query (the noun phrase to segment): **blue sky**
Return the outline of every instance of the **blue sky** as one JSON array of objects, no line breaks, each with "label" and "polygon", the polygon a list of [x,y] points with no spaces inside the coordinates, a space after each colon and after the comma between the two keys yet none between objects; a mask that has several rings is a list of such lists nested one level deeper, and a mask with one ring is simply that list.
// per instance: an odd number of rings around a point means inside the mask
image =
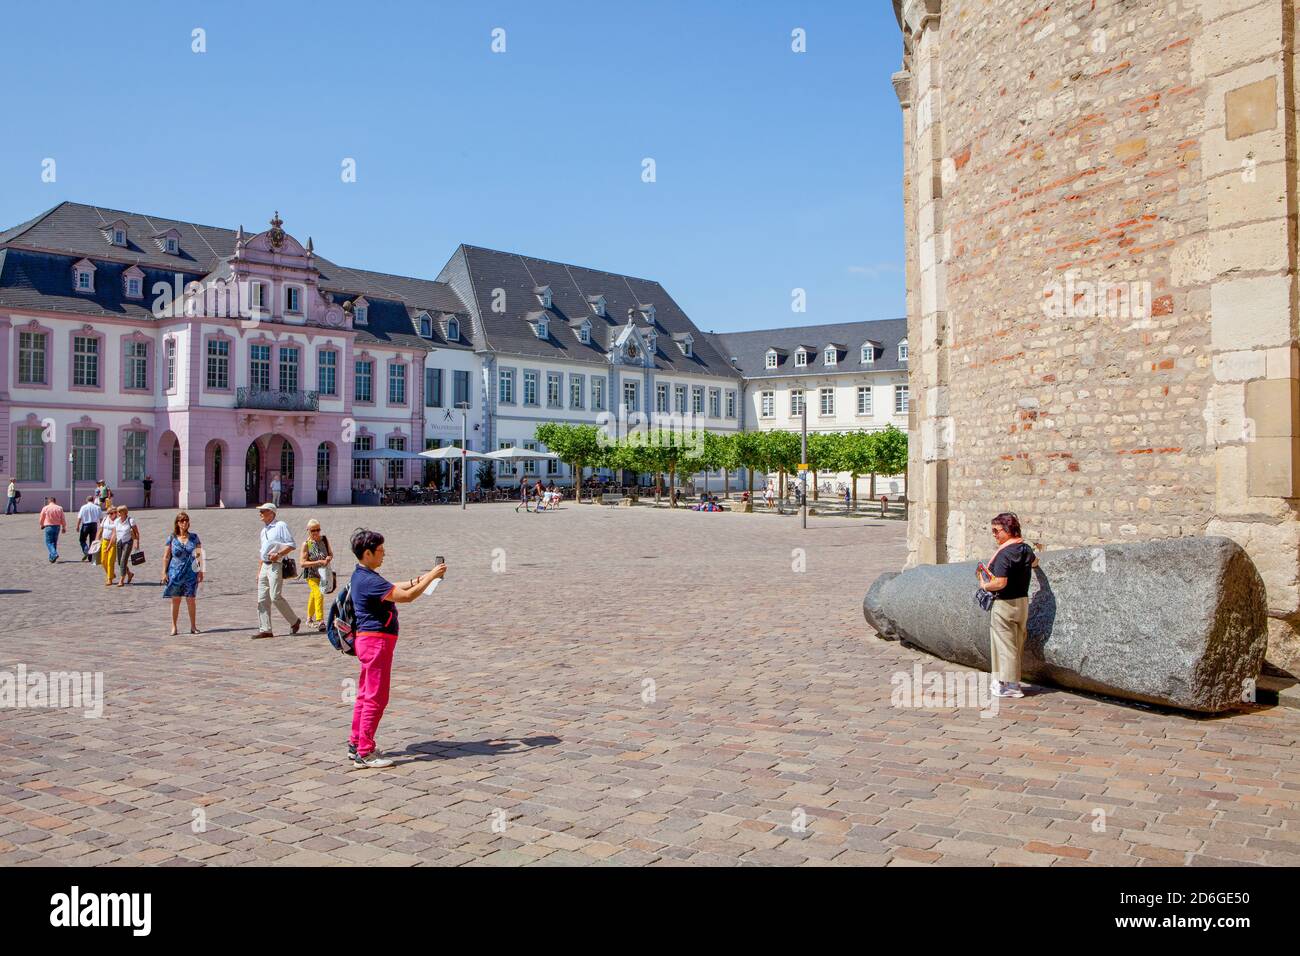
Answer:
[{"label": "blue sky", "polygon": [[[900,39],[887,0],[829,0],[815,4],[728,0],[599,2],[237,3],[37,3],[7,5],[0,49],[10,82],[0,160],[0,226],[12,226],[65,199],[222,226],[260,230],[278,208],[289,231],[343,265],[432,278],[460,241],[660,280],[701,328],[720,331],[903,316],[901,118],[890,80],[900,61]],[[807,53],[791,52],[791,31],[806,30]],[[195,28],[206,30],[207,53],[191,52]],[[791,309],[794,288],[807,290],[807,312]],[[57,162],[57,182],[41,182],[44,159]],[[356,161],[356,182],[341,181],[346,158]],[[645,158],[654,159],[656,182],[641,181]],[[505,53],[490,49],[496,28],[505,30]]]}]

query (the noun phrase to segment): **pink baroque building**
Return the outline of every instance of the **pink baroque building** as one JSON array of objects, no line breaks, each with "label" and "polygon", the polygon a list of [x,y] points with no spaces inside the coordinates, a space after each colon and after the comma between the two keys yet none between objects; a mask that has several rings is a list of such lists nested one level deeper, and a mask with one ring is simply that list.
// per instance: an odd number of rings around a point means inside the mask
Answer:
[{"label": "pink baroque building", "polygon": [[267,230],[254,234],[66,203],[0,235],[0,473],[17,479],[27,511],[46,493],[67,502],[74,486],[80,499],[101,477],[127,505],[141,505],[145,478],[152,478],[152,504],[157,507],[249,506],[272,497],[271,481],[280,478],[284,504],[347,503],[376,484],[419,478],[411,463],[353,460],[353,450],[385,447],[416,451],[429,446],[425,413],[429,383],[442,381],[441,368],[474,367],[471,322],[460,300],[446,283],[347,269],[323,259],[286,232],[277,213]]}]

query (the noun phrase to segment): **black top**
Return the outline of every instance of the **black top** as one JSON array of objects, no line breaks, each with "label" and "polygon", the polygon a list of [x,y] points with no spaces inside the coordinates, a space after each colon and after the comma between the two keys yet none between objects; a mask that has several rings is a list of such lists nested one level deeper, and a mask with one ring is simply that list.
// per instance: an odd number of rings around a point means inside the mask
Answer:
[{"label": "black top", "polygon": [[995,599],[1008,600],[1027,597],[1033,562],[1035,558],[1033,550],[1027,543],[1021,542],[1007,546],[999,551],[990,564],[989,569],[990,574],[995,577],[1004,577],[1008,580],[1006,587],[998,591],[991,592]]}]

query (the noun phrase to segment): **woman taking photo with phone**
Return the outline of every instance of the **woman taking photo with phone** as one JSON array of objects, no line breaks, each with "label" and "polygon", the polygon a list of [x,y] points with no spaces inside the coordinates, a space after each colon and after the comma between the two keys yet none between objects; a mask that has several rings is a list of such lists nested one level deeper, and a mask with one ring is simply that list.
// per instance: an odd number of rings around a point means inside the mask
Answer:
[{"label": "woman taking photo with phone", "polygon": [[1014,513],[1002,513],[992,519],[991,532],[998,546],[987,567],[982,562],[976,567],[980,589],[990,593],[993,599],[990,622],[992,693],[997,697],[1018,698],[1025,696],[1020,687],[1021,657],[1025,641],[1028,612],[1028,590],[1032,569],[1039,565],[1033,549],[1022,540],[1019,520]]}]

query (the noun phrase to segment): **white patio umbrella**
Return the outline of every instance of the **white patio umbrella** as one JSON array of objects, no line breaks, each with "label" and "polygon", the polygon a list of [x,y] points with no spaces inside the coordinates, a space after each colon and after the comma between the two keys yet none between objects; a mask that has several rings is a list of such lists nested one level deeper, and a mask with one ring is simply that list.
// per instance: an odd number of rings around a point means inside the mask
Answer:
[{"label": "white patio umbrella", "polygon": [[548,460],[559,460],[559,456],[555,453],[538,451],[515,447],[508,447],[489,452],[484,457],[497,461],[514,462]]},{"label": "white patio umbrella", "polygon": [[436,460],[461,460],[463,455],[466,460],[484,459],[488,457],[483,454],[453,446],[445,446],[434,449],[429,449],[418,453],[419,457]]}]

